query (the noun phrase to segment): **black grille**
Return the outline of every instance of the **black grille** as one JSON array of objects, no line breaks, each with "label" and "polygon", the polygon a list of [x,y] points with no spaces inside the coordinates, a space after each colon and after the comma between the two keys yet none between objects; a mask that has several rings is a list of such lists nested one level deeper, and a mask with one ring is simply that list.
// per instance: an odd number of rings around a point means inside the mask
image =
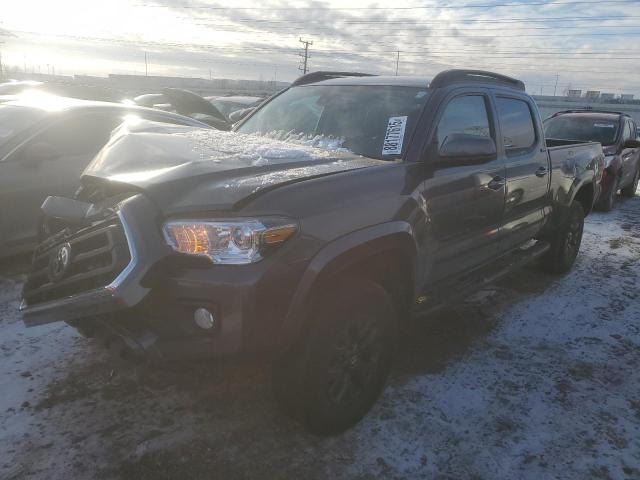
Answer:
[{"label": "black grille", "polygon": [[[124,231],[118,217],[114,217],[91,226],[78,229],[67,228],[47,239],[36,248],[33,258],[32,270],[24,287],[23,296],[28,305],[32,305],[71,296],[108,285],[123,271],[130,261],[129,249]],[[50,265],[53,257],[57,255],[61,247],[67,243],[71,249],[70,262],[62,275],[53,275]]]}]

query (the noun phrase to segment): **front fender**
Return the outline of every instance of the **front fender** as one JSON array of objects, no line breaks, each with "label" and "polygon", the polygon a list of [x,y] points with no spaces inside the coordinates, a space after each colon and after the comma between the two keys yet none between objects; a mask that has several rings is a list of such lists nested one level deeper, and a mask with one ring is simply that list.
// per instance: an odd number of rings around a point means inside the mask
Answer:
[{"label": "front fender", "polygon": [[299,338],[306,320],[311,312],[315,290],[319,283],[320,278],[333,275],[345,270],[371,256],[388,251],[400,249],[411,257],[413,266],[417,251],[417,247],[413,234],[413,230],[410,224],[404,221],[392,221],[359,230],[334,240],[319,251],[310,262],[299,283],[282,326],[280,334],[280,346],[290,345],[295,339]]}]

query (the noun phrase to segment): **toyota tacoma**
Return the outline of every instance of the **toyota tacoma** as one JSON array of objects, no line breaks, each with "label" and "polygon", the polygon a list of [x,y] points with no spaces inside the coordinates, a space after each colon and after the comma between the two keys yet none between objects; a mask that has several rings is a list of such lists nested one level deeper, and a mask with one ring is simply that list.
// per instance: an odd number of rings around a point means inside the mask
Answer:
[{"label": "toyota tacoma", "polygon": [[76,198],[49,197],[42,206],[45,220],[23,295],[22,312],[27,326],[63,320],[86,336],[100,338],[145,357],[166,359],[268,352],[272,358],[274,390],[284,409],[315,433],[340,433],[364,416],[382,390],[390,368],[398,327],[410,317],[421,317],[534,260],[549,272],[568,272],[578,254],[585,216],[592,210],[604,154],[599,143],[546,140],[537,108],[519,80],[485,71],[451,70],[432,78],[388,77],[340,72],[315,72],[302,77],[260,106],[230,132],[151,124],[117,130],[86,171]]}]

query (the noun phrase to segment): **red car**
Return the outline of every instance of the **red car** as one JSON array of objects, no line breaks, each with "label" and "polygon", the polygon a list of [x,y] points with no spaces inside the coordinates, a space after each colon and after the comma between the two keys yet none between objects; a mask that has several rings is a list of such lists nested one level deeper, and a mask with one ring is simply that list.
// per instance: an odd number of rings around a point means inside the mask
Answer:
[{"label": "red car", "polygon": [[630,197],[635,195],[640,176],[640,143],[637,139],[638,132],[636,122],[630,117],[624,113],[616,112],[589,110],[570,110],[556,113],[544,121],[546,138],[591,141],[596,141],[602,144],[605,155],[605,161],[598,206],[601,210],[608,211],[614,207],[619,190],[623,196]]}]

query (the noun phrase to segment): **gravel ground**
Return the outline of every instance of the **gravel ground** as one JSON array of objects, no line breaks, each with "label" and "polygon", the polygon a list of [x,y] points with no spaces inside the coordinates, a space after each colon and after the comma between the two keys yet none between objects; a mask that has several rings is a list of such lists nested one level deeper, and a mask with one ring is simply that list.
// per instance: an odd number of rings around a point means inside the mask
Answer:
[{"label": "gravel ground", "polygon": [[25,265],[18,260],[2,266],[0,274],[0,469],[1,479],[356,478],[501,479],[640,479],[640,197],[622,202],[614,212],[589,216],[581,251],[573,272],[563,277],[545,276],[532,267],[519,271],[459,306],[443,311],[414,327],[402,344],[391,383],[370,414],[353,430],[334,438],[316,438],[279,413],[269,390],[265,368],[258,362],[179,365],[167,370],[117,362],[99,346],[80,337],[62,323],[25,330],[16,312]]}]

